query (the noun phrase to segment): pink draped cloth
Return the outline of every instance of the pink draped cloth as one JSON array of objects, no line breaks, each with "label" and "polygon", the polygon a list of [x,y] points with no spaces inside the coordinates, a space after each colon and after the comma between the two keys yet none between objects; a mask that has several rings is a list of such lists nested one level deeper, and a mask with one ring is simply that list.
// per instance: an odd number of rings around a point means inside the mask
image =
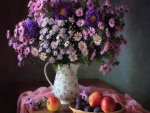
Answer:
[{"label": "pink draped cloth", "polygon": [[[84,90],[86,90],[86,93],[90,93],[89,94],[95,91],[97,91],[101,93],[105,96],[110,96],[114,98],[116,102],[119,102],[125,106],[124,111],[124,113],[150,113],[150,112],[146,110],[137,102],[129,95],[127,94],[121,94],[112,89],[102,88],[98,88],[93,86],[87,87],[85,87],[81,85],[79,85],[80,91],[80,92]],[[52,87],[51,86],[49,87],[41,87],[34,91],[27,91],[21,94],[19,98],[18,97],[17,108],[17,113],[28,113],[28,112],[24,105],[26,100],[26,99],[31,98],[36,101],[43,99],[45,98],[43,97],[50,97],[48,96],[53,95],[52,91]]]}]

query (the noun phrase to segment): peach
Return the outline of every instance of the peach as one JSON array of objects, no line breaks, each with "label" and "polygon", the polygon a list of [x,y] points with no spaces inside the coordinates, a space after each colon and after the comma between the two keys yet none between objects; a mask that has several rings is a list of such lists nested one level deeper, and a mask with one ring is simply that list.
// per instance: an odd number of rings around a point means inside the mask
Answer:
[{"label": "peach", "polygon": [[99,92],[93,92],[89,97],[89,103],[91,107],[100,107],[101,106],[101,102],[103,98],[103,95]]},{"label": "peach", "polygon": [[47,100],[47,109],[50,111],[59,111],[61,107],[61,103],[59,99],[58,98],[54,96],[50,96]]}]

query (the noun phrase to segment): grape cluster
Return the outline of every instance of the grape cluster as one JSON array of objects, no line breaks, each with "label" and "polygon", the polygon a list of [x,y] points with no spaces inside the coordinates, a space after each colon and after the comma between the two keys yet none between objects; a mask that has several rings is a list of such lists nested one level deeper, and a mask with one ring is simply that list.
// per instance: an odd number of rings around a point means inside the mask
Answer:
[{"label": "grape cluster", "polygon": [[94,108],[89,105],[88,98],[85,100],[83,99],[81,95],[78,95],[76,98],[75,103],[76,101],[75,108],[77,110],[81,110],[87,112],[102,112],[102,109],[100,107],[96,107]]},{"label": "grape cluster", "polygon": [[[100,108],[102,107],[91,107],[88,101],[88,97],[87,99],[83,99],[81,95],[78,95],[75,100],[75,104],[74,108],[77,110],[81,110],[87,112],[92,112],[99,113],[97,112],[102,112],[104,111]],[[122,109],[122,107],[120,103],[116,103],[116,107],[115,111],[117,111],[121,109]]]}]

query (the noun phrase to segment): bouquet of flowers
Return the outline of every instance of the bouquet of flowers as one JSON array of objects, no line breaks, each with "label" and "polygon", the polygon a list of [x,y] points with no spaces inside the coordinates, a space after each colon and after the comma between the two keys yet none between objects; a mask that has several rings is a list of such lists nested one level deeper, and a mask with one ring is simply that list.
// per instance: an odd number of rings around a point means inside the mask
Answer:
[{"label": "bouquet of flowers", "polygon": [[99,3],[98,0],[30,0],[28,4],[29,11],[28,18],[18,23],[15,27],[13,36],[10,35],[10,31],[7,29],[7,39],[9,40],[8,45],[13,47],[18,54],[18,62],[19,60],[18,66],[23,66],[29,58],[33,57],[39,57],[40,60],[49,62],[54,65],[61,64],[68,64],[72,63],[76,64],[77,63],[84,64],[88,66],[94,61],[100,63],[100,70],[105,74],[111,70],[110,66],[118,65],[117,57],[120,53],[120,45],[127,42],[124,38],[120,33],[123,29],[125,25],[123,18],[125,12],[128,12],[128,9],[125,9],[124,6],[120,6],[113,9],[109,0],[107,0],[102,4]]}]

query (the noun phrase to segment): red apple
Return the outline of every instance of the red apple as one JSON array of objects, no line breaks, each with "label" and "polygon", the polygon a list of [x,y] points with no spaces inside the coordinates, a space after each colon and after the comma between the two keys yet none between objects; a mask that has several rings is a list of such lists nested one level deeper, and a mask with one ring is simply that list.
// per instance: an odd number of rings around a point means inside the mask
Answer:
[{"label": "red apple", "polygon": [[89,100],[88,100],[91,107],[100,107],[101,106],[101,102],[103,98],[103,95],[99,92],[94,92],[89,96]]},{"label": "red apple", "polygon": [[60,101],[57,97],[53,96],[50,96],[47,100],[47,109],[50,111],[59,111],[61,107],[61,105]]},{"label": "red apple", "polygon": [[111,112],[115,111],[116,106],[116,102],[115,101],[112,97],[108,96],[107,96],[103,98],[101,104],[101,109],[105,112]]}]

